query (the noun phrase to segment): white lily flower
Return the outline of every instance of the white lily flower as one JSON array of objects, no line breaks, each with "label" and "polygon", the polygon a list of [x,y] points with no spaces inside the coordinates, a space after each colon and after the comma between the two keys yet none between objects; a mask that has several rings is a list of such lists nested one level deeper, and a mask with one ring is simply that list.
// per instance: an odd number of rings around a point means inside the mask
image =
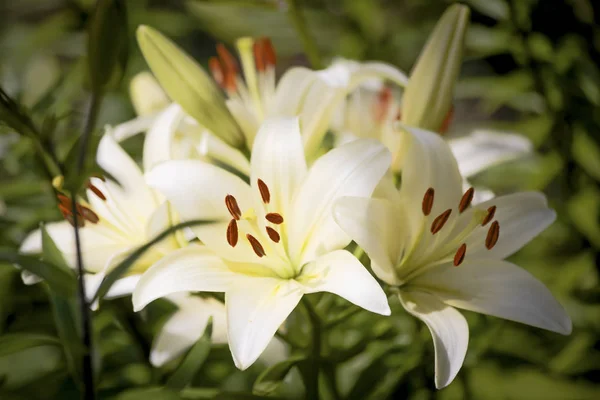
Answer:
[{"label": "white lily flower", "polygon": [[153,300],[181,291],[205,291],[226,292],[226,299],[229,344],[236,366],[244,370],[258,358],[280,326],[305,294],[325,291],[334,293],[367,310],[386,315],[390,312],[385,294],[377,282],[352,254],[342,249],[351,241],[334,221],[331,210],[334,201],[342,196],[369,196],[389,166],[391,156],[383,146],[371,140],[357,141],[333,150],[317,160],[309,170],[305,158],[298,118],[268,120],[260,129],[255,139],[251,162],[251,184],[214,165],[195,160],[183,160],[161,163],[146,176],[149,184],[159,190],[171,201],[183,220],[216,218],[222,222],[191,228],[214,256],[190,247],[184,248],[164,258],[144,274],[133,295],[134,309],[140,310]]},{"label": "white lily flower", "polygon": [[[364,81],[349,94],[344,102],[340,104],[332,121],[331,128],[336,136],[336,144],[340,145],[359,138],[374,138],[384,144],[392,153],[392,170],[400,173],[405,153],[404,132],[396,127],[396,123],[401,120],[401,94],[384,83],[390,80],[389,75],[380,74]],[[455,137],[444,137],[450,146],[459,166],[460,172],[465,178],[465,187],[469,187],[467,179],[491,167],[523,157],[532,152],[534,145],[526,138],[517,134],[486,129],[478,129],[466,135]],[[494,194],[490,191],[479,187],[473,201],[477,203],[490,199]],[[346,68],[349,73],[357,69],[355,61],[339,60],[334,64],[338,68]],[[444,123],[440,133],[445,133],[450,123],[452,115],[450,112]]]},{"label": "white lily flower", "polygon": [[[118,144],[113,137],[114,131],[109,130],[101,140],[98,148],[97,163],[119,182],[105,181],[99,178],[91,178],[87,195],[88,203],[80,204],[80,221],[85,221],[79,231],[81,239],[83,260],[86,271],[85,277],[87,297],[92,298],[106,275],[114,266],[131,252],[149,241],[176,222],[170,205],[163,198],[146,184],[142,171],[135,162]],[[203,333],[209,317],[213,316],[213,329],[212,342],[217,343],[226,343],[224,306],[215,300],[195,297],[182,293],[168,298],[180,308],[167,321],[152,345],[151,362],[158,367],[184,353]],[[167,254],[188,245],[181,232],[177,232],[150,248],[130,269],[126,276],[117,280],[111,287],[105,298],[114,298],[130,295],[139,281],[141,274]],[[73,228],[68,221],[45,224],[47,231],[71,267],[76,267],[76,254]],[[24,253],[42,253],[41,230],[36,230],[25,239],[19,250]],[[151,135],[145,141],[144,164],[148,167],[157,162],[156,158],[164,148],[161,142],[147,142]],[[23,270],[23,281],[27,284],[35,284],[41,280],[36,276]],[[61,205],[61,210],[66,217],[70,217],[70,200],[65,197],[65,203]],[[207,251],[200,245],[188,244],[199,251]]]},{"label": "white lily flower", "polygon": [[243,74],[243,80],[234,57],[221,43],[217,47],[218,57],[212,57],[209,62],[210,69],[215,80],[223,89],[227,95],[226,105],[245,135],[248,147],[251,149],[258,129],[266,118],[287,117],[299,117],[303,135],[302,139],[307,154],[315,154],[329,126],[329,122],[337,104],[342,101],[350,84],[350,75],[345,71],[333,71],[329,70],[315,71],[302,67],[295,67],[286,71],[276,83],[275,77],[276,55],[270,40],[266,38],[255,40],[248,37],[237,39],[236,45],[240,56]]},{"label": "white lily flower", "polygon": [[454,307],[499,317],[564,334],[571,333],[571,322],[567,314],[545,286],[526,271],[503,259],[517,251],[554,221],[556,213],[547,207],[546,198],[541,193],[525,192],[500,197],[472,206],[473,188],[462,194],[462,179],[456,162],[448,146],[438,134],[407,127],[408,147],[402,169],[401,187],[398,192],[388,180],[378,188],[382,198],[372,199],[345,197],[336,202],[334,213],[336,221],[370,256],[372,269],[382,280],[398,288],[400,300],[407,311],[427,324],[434,341],[436,365],[435,380],[438,389],[447,385],[454,379],[462,364],[467,350],[469,332],[466,320]]},{"label": "white lily flower", "polygon": [[[173,224],[173,213],[170,209],[170,205],[166,202],[146,184],[142,172],[136,163],[117,143],[109,130],[101,140],[98,148],[97,161],[99,165],[116,179],[118,183],[95,177],[91,178],[87,192],[87,201],[79,204],[78,221],[84,225],[80,229],[83,261],[87,272],[88,294],[91,298],[107,272],[132,251],[150,240]],[[108,297],[120,296],[131,293],[141,273],[160,258],[187,243],[183,238],[181,233],[175,233],[146,252],[129,271],[127,276],[116,282],[110,292]],[[67,221],[46,224],[46,229],[69,265],[76,268],[76,256],[73,226]],[[41,230],[35,230],[22,243],[20,251],[26,253],[41,253]],[[65,196],[59,195],[59,207],[67,220],[72,219],[70,199]],[[25,281],[31,283],[36,281],[26,274]]]},{"label": "white lily flower", "polygon": [[146,133],[146,138],[144,144],[144,169],[147,170],[161,162],[173,159],[181,159],[196,158],[226,166],[234,169],[244,174],[249,174],[249,161],[240,151],[228,145],[200,124],[193,118],[186,114],[178,104],[170,102],[165,92],[153,76],[148,72],[141,72],[132,79],[130,86],[130,96],[138,117],[114,127],[113,136],[119,142],[137,134]]}]

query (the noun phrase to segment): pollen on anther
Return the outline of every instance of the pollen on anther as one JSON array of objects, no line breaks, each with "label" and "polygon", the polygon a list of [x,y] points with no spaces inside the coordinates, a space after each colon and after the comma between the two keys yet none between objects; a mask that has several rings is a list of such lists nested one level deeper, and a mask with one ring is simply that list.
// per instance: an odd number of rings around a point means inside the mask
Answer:
[{"label": "pollen on anther", "polygon": [[474,188],[471,187],[464,193],[460,201],[458,209],[459,209],[459,213],[463,213],[470,205],[473,199],[474,195]]},{"label": "pollen on anther", "polygon": [[431,187],[427,189],[423,198],[422,207],[422,211],[425,216],[428,216],[431,212],[433,205],[435,191]]},{"label": "pollen on anther", "polygon": [[218,85],[222,87],[224,86],[225,76],[222,65],[217,57],[210,57],[209,62],[209,69],[212,75],[214,80],[216,81]]},{"label": "pollen on anther", "polygon": [[264,42],[261,40],[257,40],[253,45],[253,50],[255,63],[257,71],[261,72],[265,70],[265,55]]},{"label": "pollen on anther", "polygon": [[92,184],[90,183],[88,183],[87,187],[99,198],[104,201],[108,200],[107,199],[105,195],[104,195],[102,191]]},{"label": "pollen on anther", "polygon": [[488,250],[490,250],[494,247],[497,242],[499,238],[499,233],[500,229],[498,221],[494,221],[490,227],[487,234],[485,242],[485,245]]},{"label": "pollen on anther", "polygon": [[267,220],[268,221],[274,224],[278,225],[283,223],[284,221],[284,217],[277,213],[267,213],[265,217]]},{"label": "pollen on anther", "polygon": [[432,223],[431,228],[431,234],[435,234],[441,230],[449,218],[451,214],[452,209],[448,209],[443,212],[443,213],[436,217]]},{"label": "pollen on anther", "polygon": [[227,241],[231,247],[235,247],[238,241],[238,230],[237,223],[235,219],[232,219],[228,225],[226,234],[227,236]]},{"label": "pollen on anther", "polygon": [[278,232],[274,229],[270,227],[266,227],[266,231],[269,237],[273,242],[278,243],[279,243],[280,239],[280,236]]},{"label": "pollen on anther", "polygon": [[276,53],[274,49],[273,45],[270,39],[268,38],[263,38],[262,40],[263,44],[263,48],[265,61],[267,66],[271,66],[272,67],[276,65]]},{"label": "pollen on anther", "polygon": [[487,213],[483,220],[482,221],[481,226],[484,226],[488,224],[494,217],[496,209],[496,205],[492,206],[487,209]]},{"label": "pollen on anther", "polygon": [[453,260],[453,265],[455,266],[459,266],[464,260],[466,253],[467,246],[464,242],[459,248],[456,253]]},{"label": "pollen on anther", "polygon": [[225,203],[228,210],[230,214],[235,220],[239,220],[240,219],[242,214],[237,202],[234,196],[233,196],[229,194],[225,197]]},{"label": "pollen on anther", "polygon": [[266,255],[264,249],[258,240],[253,236],[249,234],[246,234],[246,237],[256,255],[261,258]]},{"label": "pollen on anther", "polygon": [[258,188],[262,199],[265,204],[269,204],[270,200],[270,192],[267,185],[266,184],[263,180],[259,179],[257,181]]},{"label": "pollen on anther", "polygon": [[71,201],[71,199],[63,194],[60,193],[56,195],[59,202],[59,208],[61,204],[67,208],[70,207]]},{"label": "pollen on anther", "polygon": [[86,220],[94,224],[98,223],[99,222],[99,218],[97,214],[89,208],[84,206],[78,206],[78,211],[81,216]]}]

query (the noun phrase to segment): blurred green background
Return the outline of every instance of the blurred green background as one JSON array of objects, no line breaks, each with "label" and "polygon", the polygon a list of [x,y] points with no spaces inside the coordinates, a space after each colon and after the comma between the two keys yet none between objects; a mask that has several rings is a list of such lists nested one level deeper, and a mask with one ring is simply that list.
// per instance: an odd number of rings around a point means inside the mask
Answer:
[{"label": "blurred green background", "polygon": [[[359,315],[332,333],[331,346],[342,354],[362,339],[369,342],[366,352],[343,363],[338,376],[342,392],[350,398],[465,399],[600,399],[600,322],[600,95],[600,3],[594,0],[464,0],[472,9],[472,21],[467,40],[466,58],[455,94],[455,118],[448,135],[461,135],[479,126],[521,133],[531,139],[537,151],[530,157],[487,171],[474,179],[501,194],[518,190],[544,190],[559,215],[556,223],[511,259],[544,282],[566,308],[574,323],[574,333],[568,337],[465,311],[472,331],[466,363],[453,384],[440,392],[433,388],[433,348],[428,330],[394,304],[396,319]],[[0,84],[41,120],[48,111],[60,117],[54,140],[58,152],[65,151],[81,130],[88,85],[85,78],[86,25],[94,2],[90,0],[0,0]],[[231,45],[238,36],[269,36],[275,45],[280,73],[289,65],[308,64],[297,34],[290,21],[285,1],[269,0],[172,0],[127,0],[130,56],[122,83],[107,93],[98,125],[121,123],[135,116],[128,95],[128,82],[134,74],[147,68],[133,37],[138,24],[149,24],[176,40],[205,66],[218,41]],[[229,391],[250,390],[261,366],[242,372],[233,369],[227,347],[215,348],[194,382],[200,389],[189,389],[178,395],[155,389],[174,366],[154,370],[146,361],[151,337],[173,308],[167,303],[155,302],[146,312],[133,316],[129,299],[109,301],[94,317],[94,332],[102,365],[98,365],[101,398],[135,399],[212,398],[223,388]],[[298,0],[325,62],[338,57],[389,62],[409,72],[430,30],[451,0]],[[56,336],[57,303],[51,304],[45,285],[24,286],[14,266],[0,263],[0,399],[69,399],[78,396],[59,342],[34,340]],[[60,219],[47,178],[34,156],[31,143],[0,124],[0,247],[17,249],[25,234],[43,221]],[[31,340],[15,348],[2,339],[14,333]],[[141,137],[127,141],[127,148],[139,156]],[[280,394],[294,394],[294,379],[281,388]]]}]

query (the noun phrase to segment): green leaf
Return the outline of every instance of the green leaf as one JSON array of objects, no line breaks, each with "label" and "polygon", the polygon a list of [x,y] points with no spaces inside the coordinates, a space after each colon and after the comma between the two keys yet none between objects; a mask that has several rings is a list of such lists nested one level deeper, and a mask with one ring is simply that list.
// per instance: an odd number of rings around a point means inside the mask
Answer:
[{"label": "green leaf", "polygon": [[295,356],[272,366],[263,371],[256,380],[253,386],[252,393],[258,395],[268,395],[274,392],[280,386],[281,382],[286,376],[292,368],[300,362],[305,360],[306,356]]},{"label": "green leaf", "polygon": [[54,241],[48,233],[43,223],[40,228],[41,232],[42,240],[42,259],[63,270],[70,274],[74,275],[73,271],[68,265],[65,260],[61,252],[56,245]]},{"label": "green leaf", "polygon": [[40,334],[28,333],[16,333],[14,334],[7,334],[0,336],[0,357],[15,353],[34,347],[52,345],[60,346],[59,340],[55,337]]},{"label": "green leaf", "polygon": [[590,136],[587,132],[580,127],[576,127],[574,131],[572,146],[572,152],[575,160],[583,169],[595,179],[600,182],[600,147]]},{"label": "green leaf", "polygon": [[172,391],[168,389],[158,387],[156,388],[151,388],[131,389],[123,392],[117,396],[112,399],[116,400],[179,400],[180,398],[177,393]]},{"label": "green leaf", "polygon": [[39,260],[35,257],[16,253],[14,250],[4,249],[0,249],[0,261],[3,261],[19,265],[22,268],[36,275],[44,280],[54,292],[62,296],[68,297],[74,295],[76,288],[76,283],[73,271],[62,268],[48,262]]},{"label": "green leaf", "polygon": [[128,55],[127,18],[125,0],[99,0],[89,26],[88,41],[88,63],[91,82],[93,90],[98,93],[108,85],[111,81],[118,82],[125,71]]},{"label": "green leaf", "polygon": [[204,333],[192,347],[187,354],[175,372],[171,375],[166,384],[170,388],[176,390],[182,390],[187,386],[205,362],[210,352],[211,346],[212,324],[212,317],[210,317]]},{"label": "green leaf", "polygon": [[78,315],[76,311],[76,302],[74,298],[68,299],[57,295],[51,292],[49,297],[53,307],[54,320],[63,349],[69,370],[73,378],[76,382],[80,381],[81,373],[80,368],[83,352],[83,348],[81,344],[81,337],[78,320]]},{"label": "green leaf", "polygon": [[239,392],[232,392],[224,391],[215,396],[212,400],[259,400],[263,399],[274,400],[278,398],[270,396],[268,397],[264,396],[260,396],[247,393]]},{"label": "green leaf", "polygon": [[214,223],[214,221],[206,220],[194,220],[178,224],[171,227],[162,232],[149,242],[141,246],[134,251],[126,258],[109,272],[104,279],[99,287],[92,300],[92,302],[105,296],[112,285],[116,281],[129,270],[129,268],[153,246],[161,241],[169,235],[183,228],[200,225]]}]

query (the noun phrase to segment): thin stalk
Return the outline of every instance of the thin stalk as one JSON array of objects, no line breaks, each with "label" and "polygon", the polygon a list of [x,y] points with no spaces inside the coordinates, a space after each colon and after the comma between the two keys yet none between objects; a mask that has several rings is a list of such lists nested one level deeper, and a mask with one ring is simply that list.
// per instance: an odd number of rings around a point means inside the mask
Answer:
[{"label": "thin stalk", "polygon": [[359,307],[353,306],[348,308],[339,314],[334,318],[328,321],[326,325],[326,329],[330,329],[343,322],[362,311],[363,310]]},{"label": "thin stalk", "polygon": [[311,323],[311,332],[312,336],[311,347],[311,367],[307,373],[306,392],[307,398],[318,400],[319,398],[319,379],[321,355],[321,322],[319,316],[308,299],[304,297],[303,302]]},{"label": "thin stalk", "polygon": [[[89,305],[87,300],[84,276],[84,267],[81,248],[81,241],[78,223],[77,201],[76,198],[77,194],[74,190],[71,194],[71,203],[76,251],[76,260],[78,276],[78,296],[81,318],[81,327],[83,347],[82,365],[83,389],[82,398],[86,400],[94,400],[96,397],[95,393],[92,354],[92,345],[91,318]],[[89,107],[86,122],[83,133],[77,167],[78,171],[82,172],[90,136],[95,125],[99,108],[100,97],[97,93],[93,93]]]},{"label": "thin stalk", "polygon": [[311,65],[315,69],[320,69],[324,67],[319,52],[317,45],[309,31],[303,14],[301,9],[298,7],[297,0],[287,0],[288,10],[289,16],[291,21],[299,35],[302,45]]},{"label": "thin stalk", "polygon": [[304,348],[305,346],[297,342],[289,337],[289,335],[279,331],[275,332],[275,336],[282,340],[292,347],[295,348]]}]

